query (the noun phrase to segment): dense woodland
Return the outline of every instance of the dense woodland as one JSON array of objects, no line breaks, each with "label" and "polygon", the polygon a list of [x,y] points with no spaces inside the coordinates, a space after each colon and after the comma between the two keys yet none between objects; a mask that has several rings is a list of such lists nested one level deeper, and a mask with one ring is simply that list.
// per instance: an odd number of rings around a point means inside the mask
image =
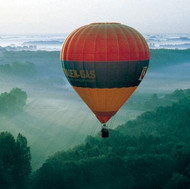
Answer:
[{"label": "dense woodland", "polygon": [[9,133],[7,132],[1,132],[0,135],[0,188],[3,189],[18,189],[27,188],[29,185],[29,178],[31,171],[31,167],[30,162],[31,158],[30,149],[27,145],[27,139],[19,133],[15,140],[15,138]]},{"label": "dense woodland", "polygon": [[[19,133],[15,140],[11,133],[5,132],[0,132],[0,188],[18,188],[53,189],[74,188],[105,189],[109,188],[148,189],[186,189],[190,188],[190,118],[190,90],[177,90],[173,93],[159,98],[155,93],[149,100],[149,102],[155,102],[155,109],[144,113],[135,120],[131,121],[119,126],[114,130],[110,130],[110,138],[106,139],[99,138],[101,136],[93,137],[89,136],[84,143],[68,151],[61,151],[50,157],[46,161],[38,170],[31,172],[31,164],[30,166],[31,156],[30,149],[27,144],[27,139]],[[25,92],[19,89],[14,89],[7,93],[2,93],[0,96],[1,109],[0,114],[3,114],[3,108],[6,113],[8,109],[14,108],[14,112],[23,111],[27,96]],[[165,105],[157,108],[158,104]],[[7,99],[11,99],[12,105]]]},{"label": "dense woodland", "polygon": [[11,77],[17,76],[20,77],[28,76],[31,77],[35,75],[36,73],[36,69],[34,64],[30,62],[13,62],[10,64],[4,64],[0,65],[0,73],[6,75],[6,74],[11,75]]},{"label": "dense woodland", "polygon": [[185,97],[171,106],[158,108],[151,112],[146,112],[133,121],[131,121],[111,131],[109,139],[105,139],[88,137],[84,144],[66,152],[59,152],[47,160],[40,169],[33,174],[32,181],[32,188],[95,188],[124,188],[139,189],[166,188],[170,189],[177,188],[182,188],[187,189],[190,185],[190,122],[189,118],[190,112],[190,97]]}]

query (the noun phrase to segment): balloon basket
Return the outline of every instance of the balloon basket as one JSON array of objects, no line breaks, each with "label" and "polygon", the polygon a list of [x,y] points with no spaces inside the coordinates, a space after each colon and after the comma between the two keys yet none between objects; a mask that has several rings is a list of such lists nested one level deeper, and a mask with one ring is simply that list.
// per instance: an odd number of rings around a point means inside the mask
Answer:
[{"label": "balloon basket", "polygon": [[108,128],[106,125],[107,124],[103,124],[101,131],[101,133],[100,133],[102,138],[108,138],[109,137],[109,133]]}]

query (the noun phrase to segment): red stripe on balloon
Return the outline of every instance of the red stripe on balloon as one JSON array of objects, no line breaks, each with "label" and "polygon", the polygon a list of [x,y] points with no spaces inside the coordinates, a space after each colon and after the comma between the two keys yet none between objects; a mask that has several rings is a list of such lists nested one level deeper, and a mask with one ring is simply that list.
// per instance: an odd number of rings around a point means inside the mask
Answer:
[{"label": "red stripe on balloon", "polygon": [[106,123],[112,116],[116,114],[116,111],[112,112],[94,112],[94,113],[99,121],[102,123]]}]

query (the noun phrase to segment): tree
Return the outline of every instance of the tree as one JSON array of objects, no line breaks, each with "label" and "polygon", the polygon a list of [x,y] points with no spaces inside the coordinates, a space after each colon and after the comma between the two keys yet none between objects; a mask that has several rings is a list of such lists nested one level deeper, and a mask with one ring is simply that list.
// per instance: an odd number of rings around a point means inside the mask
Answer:
[{"label": "tree", "polygon": [[27,145],[27,139],[19,133],[16,140],[16,146],[17,152],[16,157],[14,177],[15,183],[18,189],[19,188],[26,188],[29,176],[31,172],[31,167],[30,163],[31,159],[30,149]]},{"label": "tree", "polygon": [[30,159],[31,161],[30,149],[27,145],[27,141],[25,137],[20,134],[18,136],[16,140],[16,142],[14,138],[10,133],[6,132],[2,132],[1,134],[0,132],[0,188],[8,188],[23,189],[27,188],[27,184],[31,170]]},{"label": "tree", "polygon": [[26,104],[27,96],[26,92],[25,92],[18,88],[14,88],[8,93],[6,92],[1,94],[0,97],[0,112],[3,113],[14,113],[18,112],[23,111],[23,108]]},{"label": "tree", "polygon": [[2,132],[0,135],[0,169],[1,173],[0,174],[2,177],[0,180],[0,187],[1,185],[6,186],[13,186],[14,181],[12,176],[14,171],[15,161],[16,148],[15,141],[14,137],[9,133],[7,132]]},{"label": "tree", "polygon": [[25,92],[18,88],[15,88],[10,91],[10,95],[12,98],[13,100],[14,98],[14,102],[13,106],[16,111],[22,111],[24,106],[25,106],[27,98],[27,96],[26,92]]},{"label": "tree", "polygon": [[178,173],[174,173],[172,177],[168,183],[167,184],[165,188],[166,189],[188,189],[190,186],[190,179],[187,177]]}]

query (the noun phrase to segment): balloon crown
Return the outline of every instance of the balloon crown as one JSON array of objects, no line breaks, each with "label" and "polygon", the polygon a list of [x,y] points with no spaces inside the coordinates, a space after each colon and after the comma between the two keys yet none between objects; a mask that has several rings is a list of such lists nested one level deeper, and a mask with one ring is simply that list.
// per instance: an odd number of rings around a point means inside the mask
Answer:
[{"label": "balloon crown", "polygon": [[114,22],[93,22],[95,23],[90,23],[90,25],[95,24],[120,24],[122,23]]}]

